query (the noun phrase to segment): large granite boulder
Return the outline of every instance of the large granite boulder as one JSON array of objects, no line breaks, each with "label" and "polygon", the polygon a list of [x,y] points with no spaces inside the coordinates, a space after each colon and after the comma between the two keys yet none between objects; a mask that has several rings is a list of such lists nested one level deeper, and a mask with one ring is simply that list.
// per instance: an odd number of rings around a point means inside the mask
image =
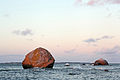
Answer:
[{"label": "large granite boulder", "polygon": [[24,69],[36,67],[43,68],[52,68],[54,64],[55,60],[51,54],[50,53],[50,52],[45,49],[40,47],[41,48],[38,48],[34,50],[27,54],[23,62],[22,61],[22,65]]},{"label": "large granite boulder", "polygon": [[107,61],[101,58],[97,60],[96,60],[94,64],[95,65],[109,65]]}]

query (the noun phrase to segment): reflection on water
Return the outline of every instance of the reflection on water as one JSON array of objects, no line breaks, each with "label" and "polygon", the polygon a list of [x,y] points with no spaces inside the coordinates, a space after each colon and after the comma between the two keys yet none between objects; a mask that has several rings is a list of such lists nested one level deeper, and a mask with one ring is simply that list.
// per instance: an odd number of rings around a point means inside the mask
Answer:
[{"label": "reflection on water", "polygon": [[21,65],[21,63],[1,63],[0,66],[0,80],[120,80],[120,64],[112,64],[108,66],[93,66],[89,64],[84,64],[83,66],[83,63],[77,63],[73,62],[75,63],[70,63],[69,62],[70,66],[65,66],[64,67],[65,63],[55,63],[54,68],[52,69],[42,69],[38,68],[28,69],[23,69]]}]

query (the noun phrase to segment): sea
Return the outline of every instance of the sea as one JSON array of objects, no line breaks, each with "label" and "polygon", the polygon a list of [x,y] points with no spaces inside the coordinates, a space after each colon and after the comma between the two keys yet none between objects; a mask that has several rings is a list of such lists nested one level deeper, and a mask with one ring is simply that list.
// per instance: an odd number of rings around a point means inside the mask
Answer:
[{"label": "sea", "polygon": [[[38,68],[24,69],[23,68],[21,64],[22,63],[16,62],[12,63],[0,63],[0,80],[120,80],[120,64],[114,63],[115,64],[111,64],[107,66],[94,66],[89,63],[72,62],[56,62],[54,65],[53,69],[42,69]],[[65,63],[69,63],[70,66],[65,66]]]}]

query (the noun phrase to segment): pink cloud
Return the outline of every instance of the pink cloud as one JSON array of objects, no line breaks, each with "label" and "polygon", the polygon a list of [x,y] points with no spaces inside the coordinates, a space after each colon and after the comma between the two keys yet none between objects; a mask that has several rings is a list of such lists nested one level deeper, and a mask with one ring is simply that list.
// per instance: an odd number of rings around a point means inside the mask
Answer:
[{"label": "pink cloud", "polygon": [[112,3],[115,4],[120,4],[120,0],[112,0]]},{"label": "pink cloud", "polygon": [[82,0],[77,0],[77,2],[82,2]]},{"label": "pink cloud", "polygon": [[[120,4],[120,0],[88,0],[88,2],[84,3],[90,6],[96,5],[100,5],[111,4]],[[83,3],[83,0],[78,0],[75,2],[79,3]]]},{"label": "pink cloud", "polygon": [[76,0],[75,5],[79,4],[77,3],[82,3],[82,0]]},{"label": "pink cloud", "polygon": [[87,5],[94,5],[99,1],[91,0],[89,1],[88,1]]}]

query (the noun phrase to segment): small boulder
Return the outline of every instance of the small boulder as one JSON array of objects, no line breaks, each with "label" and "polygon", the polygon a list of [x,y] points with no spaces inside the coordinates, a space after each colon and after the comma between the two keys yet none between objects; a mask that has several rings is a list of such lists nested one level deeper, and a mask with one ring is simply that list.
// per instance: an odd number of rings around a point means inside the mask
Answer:
[{"label": "small boulder", "polygon": [[38,48],[28,53],[25,58],[23,62],[22,61],[22,65],[24,69],[36,67],[43,68],[52,68],[54,64],[55,60],[51,54],[50,53],[50,52],[45,49],[40,47],[41,48]]},{"label": "small boulder", "polygon": [[105,69],[104,70],[105,72],[109,72],[109,70]]},{"label": "small boulder", "polygon": [[96,60],[94,64],[95,65],[109,65],[107,61],[101,58],[97,60]]}]

